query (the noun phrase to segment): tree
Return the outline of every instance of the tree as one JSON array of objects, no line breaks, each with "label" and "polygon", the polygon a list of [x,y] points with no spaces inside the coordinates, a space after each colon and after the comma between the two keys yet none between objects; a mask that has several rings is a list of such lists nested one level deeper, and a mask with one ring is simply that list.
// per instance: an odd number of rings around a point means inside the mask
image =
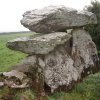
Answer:
[{"label": "tree", "polygon": [[92,37],[92,38],[96,45],[99,53],[100,53],[100,2],[96,0],[95,1],[91,1],[91,5],[85,7],[85,10],[89,11],[95,14],[97,18],[97,24],[95,25],[91,25],[93,24],[89,25],[88,25],[84,28],[89,31],[89,32]]}]

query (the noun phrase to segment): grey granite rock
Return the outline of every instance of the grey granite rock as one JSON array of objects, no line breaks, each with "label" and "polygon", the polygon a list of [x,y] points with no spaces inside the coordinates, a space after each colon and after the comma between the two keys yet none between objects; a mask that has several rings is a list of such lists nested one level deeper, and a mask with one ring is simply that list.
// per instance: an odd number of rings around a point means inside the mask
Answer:
[{"label": "grey granite rock", "polygon": [[46,54],[54,50],[55,47],[56,49],[56,46],[63,44],[72,37],[71,36],[71,35],[64,32],[57,32],[49,34],[48,34],[33,38],[34,39],[30,38],[20,38],[10,41],[7,43],[7,47],[11,49],[16,50],[29,54]]},{"label": "grey granite rock", "polygon": [[[41,76],[42,74],[44,78],[43,79],[45,84],[50,87],[51,92],[53,92],[60,88],[64,86],[64,90],[67,91],[68,91],[69,88],[73,88],[72,87],[71,83],[76,82],[81,79],[82,79],[82,77],[91,73],[98,69],[96,64],[98,61],[97,51],[96,47],[89,34],[89,33],[84,30],[80,28],[79,28],[71,30],[72,37],[70,34],[63,32],[59,32],[48,34],[33,38],[16,39],[7,43],[8,47],[12,49],[17,50],[30,54],[34,54],[35,55],[31,55],[23,60],[15,69],[16,70],[23,72],[25,67],[25,72],[29,72],[30,70],[28,69],[33,68],[33,71],[36,66],[38,66],[39,67],[36,73],[41,73]],[[41,55],[36,55],[38,54],[43,54]]]},{"label": "grey granite rock", "polygon": [[[86,74],[91,73],[92,68],[93,69],[96,69],[98,66],[95,64],[98,63],[99,58],[98,58],[96,46],[94,42],[93,42],[91,37],[89,33],[86,31],[82,29],[75,29],[75,31],[74,29],[72,33],[73,37],[72,35],[73,39],[73,43],[72,52],[72,57],[74,61],[74,66],[77,67],[77,71],[81,74],[85,72]],[[84,69],[88,69],[87,71]],[[81,75],[80,76],[81,78]]]},{"label": "grey granite rock", "polygon": [[31,70],[29,69],[34,69],[36,66],[36,59],[37,59],[35,55],[31,56],[29,56],[23,59],[20,63],[15,65],[11,67],[11,70],[16,70],[20,72],[25,72],[23,73],[28,72]]},{"label": "grey granite rock", "polygon": [[0,88],[4,86],[4,83],[2,82],[0,82]]},{"label": "grey granite rock", "polygon": [[[97,65],[99,59],[98,58],[96,46],[92,40],[90,35],[89,34],[89,33],[82,29],[76,29],[72,31],[72,40],[74,41],[70,41],[66,43],[65,44],[60,46],[50,53],[44,56],[42,60],[39,60],[39,61],[41,68],[43,68],[44,75],[46,84],[51,88],[51,92],[55,91],[58,88],[64,86],[64,90],[68,91],[68,88],[72,87],[72,83],[82,79],[82,78],[91,73],[98,71],[98,66],[100,65]],[[72,45],[69,44],[72,42]]]},{"label": "grey granite rock", "polygon": [[20,72],[17,70],[12,70],[9,72],[3,72],[4,79],[3,83],[7,86],[11,88],[25,88],[29,87],[28,81],[29,83],[29,77],[28,79],[27,75],[22,72]]},{"label": "grey granite rock", "polygon": [[23,19],[21,20],[21,24],[30,30],[33,31],[40,33],[49,33],[59,31],[65,31],[67,27],[68,28],[80,27],[93,23],[91,24],[96,24],[97,22],[96,16],[93,13],[85,11],[77,11],[76,9],[68,8],[64,6],[50,6],[46,7],[42,9],[38,9],[30,11],[26,11],[23,15]]},{"label": "grey granite rock", "polygon": [[15,77],[21,80],[25,77],[27,76],[23,73],[16,70],[13,70],[9,72],[5,72],[2,74],[6,77],[10,78],[11,77]]},{"label": "grey granite rock", "polygon": [[74,66],[74,62],[70,55],[67,51],[68,49],[71,50],[70,46],[68,46],[67,44],[64,46],[62,46],[56,49],[56,50],[49,54],[44,57],[44,61],[43,61],[45,65],[45,66],[43,70],[45,79],[45,82],[51,89],[52,94],[54,91],[60,87],[63,87],[64,85],[64,89],[60,89],[63,90],[68,91],[70,85],[73,81],[77,81],[79,79],[80,75],[77,70]]}]

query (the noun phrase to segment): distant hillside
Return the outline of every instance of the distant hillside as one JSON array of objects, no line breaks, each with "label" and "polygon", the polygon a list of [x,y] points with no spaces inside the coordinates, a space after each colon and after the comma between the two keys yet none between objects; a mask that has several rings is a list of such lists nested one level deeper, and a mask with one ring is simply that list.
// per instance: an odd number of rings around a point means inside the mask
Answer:
[{"label": "distant hillside", "polygon": [[27,33],[31,33],[31,31],[20,31],[18,32],[0,32],[0,35],[4,34],[2,35],[7,34],[13,34],[22,33],[20,34]]}]

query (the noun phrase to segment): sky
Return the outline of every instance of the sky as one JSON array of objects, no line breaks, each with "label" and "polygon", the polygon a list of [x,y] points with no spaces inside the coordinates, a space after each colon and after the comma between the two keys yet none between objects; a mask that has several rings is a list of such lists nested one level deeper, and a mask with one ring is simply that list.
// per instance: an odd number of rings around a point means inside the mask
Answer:
[{"label": "sky", "polygon": [[20,20],[22,19],[22,15],[25,11],[29,11],[30,10],[43,8],[43,7],[51,5],[66,5],[64,6],[74,8],[78,10],[81,10],[85,7],[83,6],[90,5],[91,0],[0,0],[0,32],[4,32],[17,31],[25,31],[29,30],[27,29],[20,24]]}]

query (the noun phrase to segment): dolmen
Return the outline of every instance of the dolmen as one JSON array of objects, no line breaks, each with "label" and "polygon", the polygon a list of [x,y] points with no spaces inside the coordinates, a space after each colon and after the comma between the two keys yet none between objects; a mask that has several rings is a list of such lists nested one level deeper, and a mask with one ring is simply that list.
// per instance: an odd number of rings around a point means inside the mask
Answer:
[{"label": "dolmen", "polygon": [[[88,31],[85,30],[84,27],[90,24],[97,24],[97,20],[95,14],[85,11],[78,11],[74,9],[65,7],[66,6],[51,6],[41,9],[37,9],[29,11],[26,11],[23,15],[23,17],[20,22],[25,27],[32,31],[41,34],[34,37],[34,35],[29,37],[18,38],[7,42],[7,47],[13,50],[20,51],[27,54],[28,56],[24,59],[23,59],[21,63],[18,64],[13,67],[13,71],[15,70],[24,73],[31,73],[32,77],[33,87],[36,88],[41,88],[43,91],[48,92],[48,91],[52,93],[59,91],[68,91],[73,88],[74,85],[81,80],[86,76],[92,73],[93,73],[97,72],[100,68],[99,67],[99,60],[95,43],[93,42],[91,37]],[[31,84],[27,84],[30,85],[31,87]]]}]

